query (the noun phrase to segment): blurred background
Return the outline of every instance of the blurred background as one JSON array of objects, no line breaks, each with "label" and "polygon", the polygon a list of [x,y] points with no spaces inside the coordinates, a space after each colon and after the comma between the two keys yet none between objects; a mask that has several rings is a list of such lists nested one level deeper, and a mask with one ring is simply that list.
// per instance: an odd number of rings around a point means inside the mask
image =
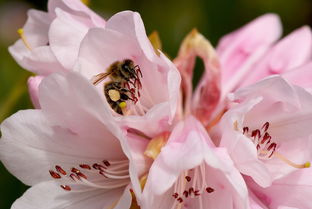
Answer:
[{"label": "blurred background", "polygon": [[[148,34],[155,30],[159,32],[163,45],[163,50],[171,57],[175,57],[182,39],[194,26],[211,41],[215,46],[221,37],[264,13],[272,12],[280,15],[284,26],[284,35],[303,25],[312,25],[312,0],[195,0],[181,0],[177,1],[171,0],[90,0],[89,6],[107,19],[113,14],[122,10],[134,10],[139,12],[143,19]],[[27,109],[32,108],[27,92],[26,85],[27,78],[30,74],[18,66],[9,54],[7,50],[8,46],[14,43],[18,38],[16,30],[24,25],[26,18],[26,13],[29,8],[34,8],[42,10],[46,10],[47,0],[0,0],[0,122],[10,115],[21,109]],[[27,188],[14,177],[8,173],[0,162],[0,209],[8,209],[15,199],[22,195]]]}]

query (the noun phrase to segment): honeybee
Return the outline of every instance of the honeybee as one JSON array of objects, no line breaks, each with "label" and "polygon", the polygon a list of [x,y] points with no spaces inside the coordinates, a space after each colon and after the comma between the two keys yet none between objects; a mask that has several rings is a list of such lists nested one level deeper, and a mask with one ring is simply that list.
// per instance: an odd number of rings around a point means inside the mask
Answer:
[{"label": "honeybee", "polygon": [[98,74],[99,75],[94,76],[92,83],[95,85],[99,84],[102,81],[109,76],[111,81],[104,84],[104,93],[108,102],[113,110],[118,113],[123,115],[122,108],[126,106],[126,100],[132,100],[135,104],[138,100],[138,97],[140,97],[140,92],[138,90],[142,88],[140,77],[142,78],[142,74],[139,66],[134,64],[133,60],[127,59],[123,59],[125,60],[115,62],[108,67],[107,72]]}]

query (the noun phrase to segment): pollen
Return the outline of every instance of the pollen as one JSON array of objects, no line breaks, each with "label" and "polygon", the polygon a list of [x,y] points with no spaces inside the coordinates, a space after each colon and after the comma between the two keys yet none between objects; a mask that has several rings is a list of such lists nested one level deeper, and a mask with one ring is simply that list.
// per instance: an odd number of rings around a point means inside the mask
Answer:
[{"label": "pollen", "polygon": [[121,109],[126,108],[127,105],[126,102],[121,102],[120,101],[119,106]]},{"label": "pollen", "polygon": [[120,95],[119,91],[118,91],[114,89],[110,89],[108,92],[109,97],[112,101],[116,102],[116,101],[120,100]]},{"label": "pollen", "polygon": [[304,165],[305,168],[308,168],[312,165],[311,164],[310,162],[306,162]]}]

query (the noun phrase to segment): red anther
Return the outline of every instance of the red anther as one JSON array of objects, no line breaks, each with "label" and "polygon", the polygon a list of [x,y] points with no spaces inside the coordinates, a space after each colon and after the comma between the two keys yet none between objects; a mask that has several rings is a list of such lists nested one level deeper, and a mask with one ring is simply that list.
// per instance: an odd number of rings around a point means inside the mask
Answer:
[{"label": "red anther", "polygon": [[191,177],[189,176],[185,176],[185,178],[189,183],[191,181]]},{"label": "red anther", "polygon": [[86,169],[91,170],[91,166],[90,166],[86,164],[80,164],[79,166],[84,169]]},{"label": "red anther", "polygon": [[70,173],[70,177],[73,181],[80,180],[80,179],[77,175],[72,173],[71,175]]},{"label": "red anther", "polygon": [[257,137],[257,135],[259,139],[261,136],[260,130],[258,129],[255,130],[253,130],[251,136],[253,137]]},{"label": "red anther", "polygon": [[271,136],[266,132],[263,137],[263,138],[260,143],[262,144],[266,143],[264,142],[268,140],[270,141],[271,140]]},{"label": "red anther", "polygon": [[132,188],[129,189],[129,190],[132,194],[134,192]]},{"label": "red anther", "polygon": [[200,195],[199,190],[196,190],[194,193],[195,196],[199,196]]},{"label": "red anther", "polygon": [[269,122],[267,122],[263,124],[262,128],[262,130],[263,128],[265,133],[268,129],[269,127]]},{"label": "red anther", "polygon": [[259,150],[260,149],[260,145],[258,144],[257,143],[256,149]]},{"label": "red anther", "polygon": [[63,175],[66,175],[67,174],[65,170],[64,170],[58,165],[55,166],[55,167],[57,171]]},{"label": "red anther", "polygon": [[189,195],[190,195],[194,192],[194,188],[192,187],[190,188],[189,189]]},{"label": "red anther", "polygon": [[270,145],[267,149],[269,152],[272,148],[272,151],[270,155],[269,154],[269,158],[272,156],[275,151],[277,144],[275,143],[274,143],[270,144]]},{"label": "red anther", "polygon": [[143,77],[142,74],[142,73],[138,65],[138,68],[136,70],[136,74],[140,74],[141,79]]},{"label": "red anther", "polygon": [[182,201],[184,200],[180,197],[176,200],[180,203],[184,202]]},{"label": "red anther", "polygon": [[66,191],[71,191],[71,187],[67,185],[60,185],[60,187]]},{"label": "red anther", "polygon": [[177,197],[178,199],[178,193],[174,193],[172,196],[176,199]]},{"label": "red anther", "polygon": [[99,174],[106,178],[108,178],[103,171],[99,171]]},{"label": "red anther", "polygon": [[61,178],[60,174],[57,173],[52,170],[49,170],[50,175],[55,179],[60,179]]},{"label": "red anther", "polygon": [[105,167],[99,164],[95,163],[91,166],[94,168],[94,169],[102,171],[104,168],[105,170]]},{"label": "red anther", "polygon": [[87,176],[80,172],[76,174],[77,176],[82,178],[87,179]]},{"label": "red anther", "polygon": [[80,170],[76,169],[77,168],[72,168],[71,171],[72,172],[77,174],[80,173]]},{"label": "red anther", "polygon": [[104,165],[108,167],[111,165],[109,162],[110,161],[104,160],[103,161]]},{"label": "red anther", "polygon": [[243,130],[243,134],[248,133],[249,129],[248,127],[244,127]]},{"label": "red anther", "polygon": [[210,193],[214,192],[214,189],[210,187],[207,187],[206,190],[209,194]]},{"label": "red anther", "polygon": [[183,193],[183,194],[185,197],[186,198],[187,198],[189,194],[188,195],[188,191],[185,190]]}]

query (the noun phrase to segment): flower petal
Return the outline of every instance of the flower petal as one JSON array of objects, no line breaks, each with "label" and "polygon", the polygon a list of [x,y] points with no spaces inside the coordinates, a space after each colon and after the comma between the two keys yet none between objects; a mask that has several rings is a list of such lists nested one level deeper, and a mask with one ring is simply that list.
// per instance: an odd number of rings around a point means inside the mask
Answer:
[{"label": "flower petal", "polygon": [[44,182],[36,185],[27,190],[22,197],[15,201],[11,208],[12,209],[58,209],[62,208],[71,209],[81,209],[90,208],[94,209],[113,208],[112,206],[114,202],[118,201],[121,195],[122,195],[123,189],[108,191],[99,190],[95,190],[87,192],[70,192],[62,190],[61,187],[54,182],[50,181],[51,182]]},{"label": "flower petal", "polygon": [[312,42],[312,36],[311,29],[306,26],[296,30],[290,34],[280,41],[268,51],[266,55],[254,65],[253,69],[246,78],[240,86],[245,86],[261,79],[269,75],[275,74],[279,74],[300,66],[306,63],[312,59],[312,48],[311,50]]},{"label": "flower petal", "polygon": [[39,96],[39,86],[41,82],[44,77],[42,76],[33,76],[29,77],[27,82],[28,88],[28,89],[30,96],[32,102],[35,108],[40,109]]},{"label": "flower petal", "polygon": [[99,16],[91,10],[84,4],[79,0],[49,0],[48,5],[48,10],[51,16],[54,17],[55,15],[55,8],[59,8],[71,14],[83,17],[86,17],[91,20],[90,25],[94,25],[98,27],[104,27],[105,25],[105,20],[104,20]]},{"label": "flower petal", "polygon": [[119,32],[122,34],[127,34],[131,39],[136,40],[137,44],[140,46],[141,50],[150,61],[153,61],[156,57],[156,55],[152,46],[148,38],[147,38],[144,25],[139,13],[130,11],[125,11],[117,13],[113,16],[107,21],[106,28]]},{"label": "flower petal", "polygon": [[65,12],[62,10],[57,8],[55,11],[56,13],[56,17],[53,21],[50,26],[49,33],[49,37],[50,45],[51,49],[61,64],[67,69],[72,69],[76,60],[78,56],[80,44],[82,40],[88,31],[89,27],[82,23],[85,20],[80,20],[75,16]]},{"label": "flower petal", "polygon": [[282,31],[280,20],[278,16],[274,14],[267,14],[259,17],[250,23],[246,25],[240,29],[222,38],[218,45],[217,49],[217,53],[219,56],[222,68],[224,69],[222,73],[222,78],[223,94],[226,95],[227,93],[232,91],[238,86],[245,74],[249,72],[252,65],[254,63],[266,52],[270,45],[276,41],[281,35]]}]

